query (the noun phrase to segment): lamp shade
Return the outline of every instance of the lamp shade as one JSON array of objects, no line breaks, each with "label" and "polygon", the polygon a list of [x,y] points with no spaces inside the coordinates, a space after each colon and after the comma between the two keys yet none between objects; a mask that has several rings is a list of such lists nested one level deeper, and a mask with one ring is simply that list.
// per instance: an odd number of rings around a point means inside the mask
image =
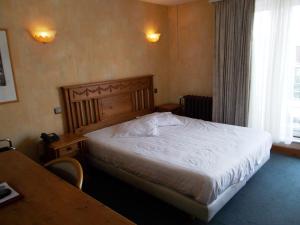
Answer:
[{"label": "lamp shade", "polygon": [[42,30],[40,31],[33,31],[32,34],[33,38],[39,42],[44,43],[49,43],[54,41],[56,35],[56,31],[52,30]]},{"label": "lamp shade", "polygon": [[148,33],[146,36],[147,40],[152,43],[158,42],[160,39],[161,34],[157,33]]}]

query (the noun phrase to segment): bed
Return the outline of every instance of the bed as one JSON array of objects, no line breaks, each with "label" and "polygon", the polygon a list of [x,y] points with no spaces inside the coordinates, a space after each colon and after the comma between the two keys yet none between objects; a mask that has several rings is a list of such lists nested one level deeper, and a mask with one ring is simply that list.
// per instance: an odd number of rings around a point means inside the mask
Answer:
[{"label": "bed", "polygon": [[113,134],[118,124],[153,112],[154,105],[153,90],[153,76],[143,76],[142,77],[72,86],[63,87],[65,99],[69,129],[72,132],[84,133],[88,138],[88,145],[89,149],[88,160],[95,167],[100,169],[157,197],[178,208],[207,222],[235,195],[269,158],[272,143],[270,135],[265,132],[246,128],[215,123],[183,117],[176,117],[182,122],[182,126],[168,126],[159,128],[160,135],[155,137],[116,138]]}]

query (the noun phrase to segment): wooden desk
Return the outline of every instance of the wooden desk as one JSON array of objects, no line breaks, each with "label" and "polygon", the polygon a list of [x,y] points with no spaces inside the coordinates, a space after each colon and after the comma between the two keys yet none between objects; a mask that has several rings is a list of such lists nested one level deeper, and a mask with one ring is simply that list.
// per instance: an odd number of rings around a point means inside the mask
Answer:
[{"label": "wooden desk", "polygon": [[36,224],[41,225],[127,225],[132,225],[133,223],[91,197],[65,182],[48,171],[21,153],[14,151],[0,153],[0,180],[5,181],[22,194],[24,198],[15,202],[0,208],[0,225],[32,225]]}]

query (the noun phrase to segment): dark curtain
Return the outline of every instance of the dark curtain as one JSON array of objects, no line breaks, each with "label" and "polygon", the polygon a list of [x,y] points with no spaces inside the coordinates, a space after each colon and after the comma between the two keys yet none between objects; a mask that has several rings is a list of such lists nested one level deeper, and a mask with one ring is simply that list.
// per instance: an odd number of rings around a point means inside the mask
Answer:
[{"label": "dark curtain", "polygon": [[213,120],[216,122],[242,126],[247,126],[249,103],[250,77],[251,73],[250,69],[252,33],[255,5],[255,0],[225,0],[214,3],[215,7],[215,31],[216,35],[215,42],[215,57],[213,101]]}]

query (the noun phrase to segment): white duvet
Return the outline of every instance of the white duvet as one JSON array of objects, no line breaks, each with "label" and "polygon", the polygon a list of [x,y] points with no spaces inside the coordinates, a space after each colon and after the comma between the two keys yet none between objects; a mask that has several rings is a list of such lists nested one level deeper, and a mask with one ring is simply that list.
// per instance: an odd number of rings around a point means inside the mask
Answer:
[{"label": "white duvet", "polygon": [[159,127],[160,136],[154,137],[143,137],[121,138],[113,137],[115,126],[109,127],[86,134],[91,155],[114,166],[153,182],[160,184],[190,197],[203,204],[208,204],[213,201],[230,186],[242,181],[252,174],[256,167],[270,156],[270,150],[272,143],[271,137],[268,133],[258,130],[209,122],[183,117],[176,117],[183,122],[183,126],[175,126]]}]

